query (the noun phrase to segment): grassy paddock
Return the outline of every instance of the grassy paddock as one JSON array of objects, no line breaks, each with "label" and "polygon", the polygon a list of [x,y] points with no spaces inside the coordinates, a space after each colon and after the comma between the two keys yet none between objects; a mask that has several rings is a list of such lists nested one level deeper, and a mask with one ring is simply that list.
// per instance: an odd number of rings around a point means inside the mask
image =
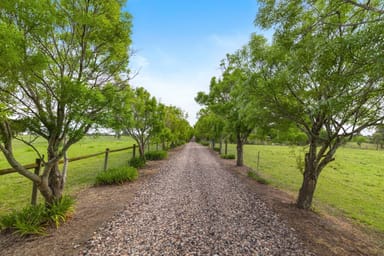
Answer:
[{"label": "grassy paddock", "polygon": [[[32,190],[32,182],[16,173],[0,176],[0,216],[13,210],[19,210],[29,204]],[[104,155],[90,158],[69,163],[67,181],[66,187],[64,192],[67,194],[73,194],[84,188],[93,185],[98,172],[103,169],[104,159]],[[131,138],[123,137],[119,140],[111,136],[101,136],[95,137],[91,136],[87,136],[78,143],[72,146],[68,153],[68,157],[76,157],[101,152],[107,148],[114,149],[122,148],[131,146],[135,143]],[[114,153],[110,153],[109,158],[108,167],[113,168],[120,167],[128,164],[128,160],[132,157],[132,151],[128,150]],[[21,143],[15,141],[15,153],[23,164],[33,163],[36,156],[34,152]],[[9,167],[3,155],[0,153],[0,169]],[[45,144],[43,140],[38,140],[35,144],[43,153]],[[39,200],[42,200],[39,194]]]},{"label": "grassy paddock", "polygon": [[[315,195],[314,207],[322,209],[329,206],[337,211],[333,213],[341,212],[346,216],[384,233],[384,152],[375,150],[344,147],[338,150],[336,154],[336,160],[328,165],[320,175]],[[257,153],[260,152],[260,163],[258,173],[274,185],[284,190],[297,194],[301,185],[302,179],[302,175],[297,167],[297,156],[303,156],[303,150],[299,147],[258,145],[246,145],[244,149],[244,158],[245,164],[256,170]],[[235,145],[230,145],[229,149],[229,153],[235,153]]]}]

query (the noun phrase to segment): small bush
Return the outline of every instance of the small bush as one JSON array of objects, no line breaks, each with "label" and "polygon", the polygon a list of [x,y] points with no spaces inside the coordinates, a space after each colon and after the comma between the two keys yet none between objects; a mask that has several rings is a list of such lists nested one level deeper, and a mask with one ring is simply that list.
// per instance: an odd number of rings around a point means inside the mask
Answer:
[{"label": "small bush", "polygon": [[214,147],[214,151],[219,152],[220,152],[220,147]]},{"label": "small bush", "polygon": [[74,210],[74,205],[75,201],[72,197],[68,196],[63,196],[61,199],[53,203],[50,207],[51,208],[47,208],[47,214],[49,221],[53,222],[57,228],[59,227],[60,223],[64,222],[73,214]]},{"label": "small bush", "polygon": [[201,145],[205,146],[209,146],[211,144],[208,142],[201,142]]},{"label": "small bush", "polygon": [[35,206],[29,206],[24,208],[20,211],[15,211],[11,213],[0,218],[0,229],[13,231],[18,234],[22,236],[31,235],[45,235],[46,231],[45,226],[49,223],[54,223],[58,227],[61,223],[66,221],[68,217],[72,214],[74,210],[73,206],[75,202],[74,199],[68,196],[63,196],[62,199],[52,204],[50,208],[46,208],[45,204],[39,204]]},{"label": "small bush", "polygon": [[137,169],[133,167],[123,167],[121,168],[117,168],[109,169],[106,171],[100,172],[96,177],[96,185],[104,185],[117,184],[121,184],[127,181],[131,181],[137,179],[138,175]]},{"label": "small bush", "polygon": [[45,229],[42,224],[46,221],[46,213],[44,205],[40,204],[36,206],[29,206],[24,208],[20,211],[14,211],[11,213],[0,218],[0,225],[2,230],[12,230],[16,233],[24,236],[32,234],[36,234],[41,235],[45,234]]},{"label": "small bush", "polygon": [[141,168],[145,166],[145,159],[141,157],[133,157],[135,158],[131,158],[128,162],[129,166],[131,166],[135,168]]},{"label": "small bush", "polygon": [[222,153],[221,158],[226,159],[235,159],[236,158],[234,154],[226,154],[228,155],[223,154]]},{"label": "small bush", "polygon": [[158,150],[156,151],[152,151],[145,153],[145,159],[148,160],[161,160],[167,158],[167,153],[166,151]]},{"label": "small bush", "polygon": [[256,173],[257,172],[252,171],[248,171],[247,175],[251,178],[262,184],[266,184],[266,185],[270,183],[269,181],[263,178]]}]

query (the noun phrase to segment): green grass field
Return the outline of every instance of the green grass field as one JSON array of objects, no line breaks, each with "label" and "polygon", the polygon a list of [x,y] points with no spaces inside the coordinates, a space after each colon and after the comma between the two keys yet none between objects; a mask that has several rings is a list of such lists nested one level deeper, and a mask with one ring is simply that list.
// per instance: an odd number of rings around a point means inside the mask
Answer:
[{"label": "green grass field", "polygon": [[[32,186],[32,182],[16,173],[0,176],[0,216],[13,210],[18,210],[29,204],[31,196]],[[69,163],[67,182],[64,193],[69,194],[73,194],[80,190],[93,184],[97,173],[103,169],[104,159],[104,155],[90,158]],[[101,152],[107,148],[116,149],[133,146],[134,142],[131,138],[123,137],[119,140],[111,136],[101,136],[97,137],[87,136],[78,143],[72,146],[68,153],[68,157],[76,157]],[[20,142],[15,141],[15,154],[22,164],[26,164],[33,163],[36,156],[35,152]],[[128,150],[109,154],[109,158],[108,167],[112,168],[126,165],[132,154],[131,150]],[[0,169],[10,167],[2,154],[0,154]],[[44,152],[45,141],[39,139],[35,144],[37,148]]]},{"label": "green grass field", "polygon": [[[328,165],[320,175],[315,195],[314,205],[315,209],[322,209],[326,208],[335,210],[334,214],[340,213],[361,223],[363,223],[384,233],[384,151],[378,151],[371,149],[363,149],[344,147],[338,150],[336,154],[336,160]],[[255,170],[257,165],[257,155],[260,151],[259,174],[276,186],[284,190],[297,194],[301,185],[302,179],[302,175],[297,167],[296,157],[302,154],[302,148],[298,147],[257,145],[246,145],[244,149],[244,158],[245,164]],[[235,153],[235,145],[229,147],[229,153]],[[362,148],[368,148],[364,144]]]}]

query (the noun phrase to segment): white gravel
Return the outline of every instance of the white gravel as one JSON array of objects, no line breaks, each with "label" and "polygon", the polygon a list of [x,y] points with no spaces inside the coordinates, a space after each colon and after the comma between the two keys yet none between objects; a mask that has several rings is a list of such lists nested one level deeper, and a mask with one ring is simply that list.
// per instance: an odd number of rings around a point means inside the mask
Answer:
[{"label": "white gravel", "polygon": [[119,213],[96,231],[93,237],[88,241],[87,247],[80,250],[78,255],[313,255],[297,237],[294,230],[290,228],[270,209],[261,201],[235,176],[228,171],[222,168],[215,156],[205,148],[195,143],[189,143],[181,151],[162,166],[161,171],[147,182],[137,194],[134,200],[127,205],[126,210]]}]

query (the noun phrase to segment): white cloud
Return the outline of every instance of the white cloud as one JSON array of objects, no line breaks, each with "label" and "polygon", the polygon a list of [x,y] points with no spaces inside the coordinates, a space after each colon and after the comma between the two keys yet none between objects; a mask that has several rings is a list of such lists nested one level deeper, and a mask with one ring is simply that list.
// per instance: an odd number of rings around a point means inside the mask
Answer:
[{"label": "white cloud", "polygon": [[221,50],[225,50],[229,52],[226,53],[231,53],[239,49],[249,41],[250,35],[248,34],[244,35],[244,34],[221,35],[215,34],[213,34],[208,37],[209,41],[215,46],[221,49]]},{"label": "white cloud", "polygon": [[249,39],[249,35],[243,35],[239,34],[231,35],[223,35],[213,34],[206,37],[196,44],[182,45],[168,45],[161,47],[158,45],[154,48],[143,49],[140,55],[135,56],[132,61],[132,66],[137,69],[141,68],[139,74],[130,82],[134,87],[141,86],[145,88],[154,96],[164,104],[177,106],[188,113],[189,121],[192,125],[196,122],[196,115],[201,107],[193,100],[199,91],[209,92],[209,84],[211,77],[220,75],[220,70],[219,68],[220,60],[224,58],[227,53],[232,53],[247,43]]},{"label": "white cloud", "polygon": [[161,75],[148,73],[147,70],[143,70],[132,82],[132,86],[143,86],[155,97],[163,103],[167,105],[172,105],[180,108],[184,111],[188,113],[188,120],[192,126],[196,121],[196,115],[200,108],[200,107],[194,100],[199,90],[200,91],[205,91],[208,86],[210,78],[210,73],[202,74],[198,74],[194,76],[189,75],[191,74],[171,73]]},{"label": "white cloud", "polygon": [[137,69],[145,68],[149,66],[150,63],[149,62],[147,58],[143,56],[138,54],[134,54],[131,59],[131,66],[132,66]]}]

